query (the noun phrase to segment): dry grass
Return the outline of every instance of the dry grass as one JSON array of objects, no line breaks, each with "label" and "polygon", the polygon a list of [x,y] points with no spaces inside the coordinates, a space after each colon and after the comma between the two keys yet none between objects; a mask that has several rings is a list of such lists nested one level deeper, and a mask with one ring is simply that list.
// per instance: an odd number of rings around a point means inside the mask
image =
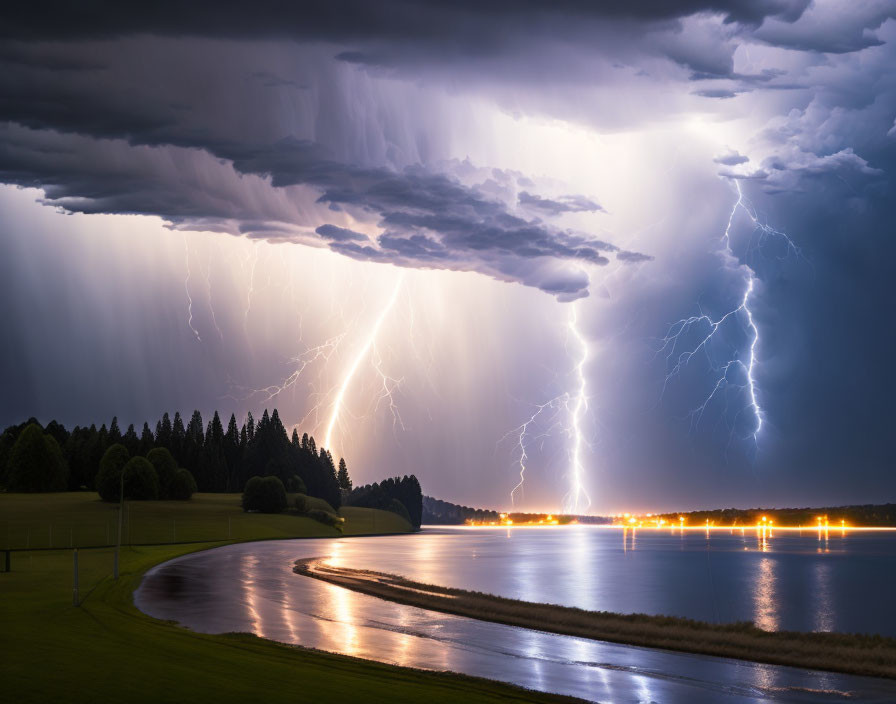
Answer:
[{"label": "dry grass", "polygon": [[487,621],[592,639],[783,665],[890,678],[896,678],[896,639],[869,635],[830,633],[770,632],[759,629],[749,622],[716,625],[684,618],[588,611],[564,606],[526,602],[483,593],[419,583],[396,575],[327,565],[315,558],[296,561],[295,572],[377,597],[408,605]]}]

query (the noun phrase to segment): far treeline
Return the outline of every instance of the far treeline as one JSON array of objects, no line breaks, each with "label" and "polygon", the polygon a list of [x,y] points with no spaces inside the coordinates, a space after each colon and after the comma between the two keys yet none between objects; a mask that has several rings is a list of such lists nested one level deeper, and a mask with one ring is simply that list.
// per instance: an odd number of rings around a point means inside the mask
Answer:
[{"label": "far treeline", "polygon": [[[108,426],[76,426],[70,431],[54,420],[43,426],[35,419],[6,428],[0,436],[0,487],[9,491],[34,492],[97,490],[106,500],[117,500],[100,470],[105,465],[119,481],[125,462],[133,461],[125,475],[125,493],[128,498],[188,498],[192,491],[230,493],[242,492],[252,477],[277,477],[288,492],[321,498],[336,510],[343,504],[389,509],[408,519],[412,525],[420,526],[422,492],[415,476],[391,479],[352,491],[352,483],[344,458],[336,464],[329,450],[317,447],[315,439],[306,433],[300,437],[294,428],[290,437],[275,408],[270,414],[266,409],[257,423],[250,412],[241,427],[232,413],[226,431],[216,410],[206,426],[198,409],[186,425],[178,412],[173,419],[166,412],[153,429],[145,422],[139,436],[133,423],[122,433],[116,417]],[[150,464],[160,476],[160,460],[169,473],[180,473],[178,483],[182,485],[177,497],[167,495],[165,480],[159,492],[128,490],[128,480],[142,475],[151,484]]]},{"label": "far treeline", "polygon": [[[423,500],[422,523],[432,525],[459,525],[467,523],[498,523],[506,517],[516,524],[537,523],[547,518],[549,514],[513,512],[503,514],[493,510],[473,508],[441,500],[424,495]],[[550,517],[562,524],[576,523],[597,524],[608,524],[613,521],[609,517],[559,514],[550,514]]]},{"label": "far treeline", "polygon": [[708,521],[716,525],[757,525],[765,517],[780,526],[799,526],[816,527],[820,520],[832,527],[839,526],[843,522],[849,526],[887,527],[896,526],[896,504],[890,503],[877,505],[852,505],[832,507],[808,508],[772,508],[738,509],[734,508],[665,514],[656,514],[656,518],[663,518],[676,525],[683,516],[688,525],[704,524]]}]

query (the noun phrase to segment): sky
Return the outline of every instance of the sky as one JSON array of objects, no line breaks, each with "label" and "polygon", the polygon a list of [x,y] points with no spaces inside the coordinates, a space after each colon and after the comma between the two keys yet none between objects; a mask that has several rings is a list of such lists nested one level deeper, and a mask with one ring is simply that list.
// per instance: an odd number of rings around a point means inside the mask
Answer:
[{"label": "sky", "polygon": [[896,501],[892,355],[896,127],[896,0],[680,0],[659,2],[345,1],[294,4],[258,0],[249,7],[205,2],[132,8],[105,2],[0,8],[0,316],[0,424],[56,419],[66,425],[155,422],[165,411],[260,415],[266,407],[345,458],[356,484],[414,472],[428,495],[472,506],[601,513],[721,507],[836,505]]}]

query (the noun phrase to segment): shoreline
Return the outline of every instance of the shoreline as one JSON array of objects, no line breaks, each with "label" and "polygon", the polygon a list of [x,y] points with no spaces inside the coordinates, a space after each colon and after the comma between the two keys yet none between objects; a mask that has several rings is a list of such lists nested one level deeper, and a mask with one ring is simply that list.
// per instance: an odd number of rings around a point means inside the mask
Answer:
[{"label": "shoreline", "polygon": [[586,611],[578,608],[521,601],[478,592],[421,583],[393,574],[328,565],[320,557],[297,560],[293,569],[296,574],[320,580],[372,596],[410,606],[486,621],[571,636],[638,646],[849,674],[896,679],[896,639],[879,636],[835,633],[769,632],[756,628],[752,623],[714,624],[676,617]]}]

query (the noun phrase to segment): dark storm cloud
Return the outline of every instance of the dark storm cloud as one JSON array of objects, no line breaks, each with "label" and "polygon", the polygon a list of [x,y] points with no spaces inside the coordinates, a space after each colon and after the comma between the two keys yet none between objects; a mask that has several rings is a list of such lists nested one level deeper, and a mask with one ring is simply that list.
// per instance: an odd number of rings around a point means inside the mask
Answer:
[{"label": "dark storm cloud", "polygon": [[543,211],[551,215],[558,215],[570,212],[588,212],[605,211],[600,205],[589,199],[580,195],[563,196],[556,199],[551,199],[532,194],[523,190],[518,197],[519,203],[528,208]]},{"label": "dark storm cloud", "polygon": [[[608,243],[512,215],[505,205],[446,175],[415,166],[404,170],[354,166],[330,160],[319,146],[303,140],[287,139],[268,146],[216,145],[216,157],[228,159],[239,173],[257,176],[278,188],[308,185],[320,193],[318,200],[372,215],[385,232],[379,239],[380,248],[344,245],[351,240],[366,240],[363,235],[328,223],[316,229],[334,251],[357,258],[398,263],[407,266],[431,266],[478,271],[507,280],[514,280],[554,292],[562,275],[550,266],[548,288],[542,286],[543,259],[603,265],[609,260],[600,253],[617,249]],[[120,142],[100,141],[9,126],[0,130],[0,180],[19,185],[44,187],[48,201],[72,211],[91,213],[131,213],[154,214],[176,223],[196,223],[199,229],[209,229],[214,220],[238,220],[237,231],[276,240],[300,239],[286,212],[268,220],[251,197],[227,196],[223,184],[219,193],[209,190],[207,179],[191,179],[197,159],[205,159],[203,151],[154,147],[141,147],[131,159],[125,155],[135,150]],[[564,295],[587,296],[587,281],[572,271]]]},{"label": "dark storm cloud", "polygon": [[4,6],[0,13],[0,36],[23,39],[84,37],[93,38],[146,33],[173,36],[215,36],[229,38],[303,38],[343,40],[377,37],[392,41],[411,38],[446,40],[451,34],[461,31],[481,39],[491,36],[491,27],[507,23],[542,24],[546,21],[572,23],[590,20],[629,19],[644,21],[663,21],[702,12],[722,14],[726,21],[760,25],[769,16],[791,22],[797,20],[809,4],[809,0],[648,0],[634,3],[627,0],[605,0],[597,3],[584,0],[556,0],[549,5],[535,0],[430,0],[413,3],[399,0],[372,3],[361,0],[329,0],[291,4],[273,0],[258,0],[249,6],[240,3],[203,1],[184,4],[170,0],[136,6],[101,0],[78,5],[59,0],[35,5]]},{"label": "dark storm cloud", "polygon": [[326,224],[316,228],[316,233],[327,239],[338,242],[355,241],[367,241],[368,239],[365,235],[346,228]]}]

